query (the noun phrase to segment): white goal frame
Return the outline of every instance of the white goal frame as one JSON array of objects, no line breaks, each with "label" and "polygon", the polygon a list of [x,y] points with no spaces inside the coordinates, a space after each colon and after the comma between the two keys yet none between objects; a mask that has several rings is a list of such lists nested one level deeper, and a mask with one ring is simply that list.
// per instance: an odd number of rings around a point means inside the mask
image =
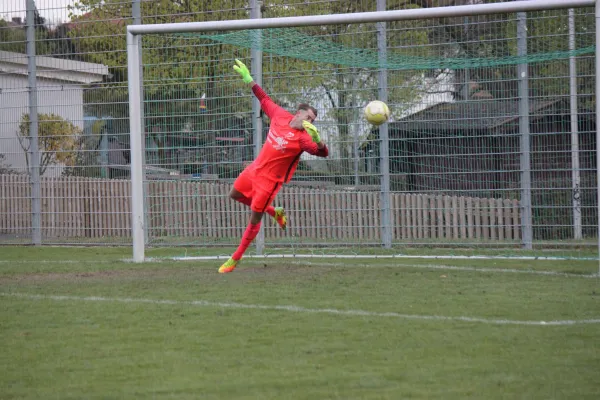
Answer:
[{"label": "white goal frame", "polygon": [[[598,44],[600,36],[600,3],[595,0],[531,0],[500,3],[385,11],[309,16],[200,22],[135,25],[127,25],[127,54],[130,126],[132,235],[133,262],[143,262],[145,258],[145,248],[147,233],[147,227],[145,219],[144,195],[143,112],[142,101],[141,36],[145,34],[157,34],[275,28],[357,23],[368,23],[467,16],[588,7],[595,6],[595,19],[596,23],[595,40]],[[596,135],[597,187],[600,187],[600,135],[597,128]],[[596,99],[596,126],[600,127],[600,85],[597,78],[595,91]],[[600,72],[600,54],[596,50],[595,59],[595,70]],[[598,213],[598,248],[600,252],[600,212]],[[598,207],[600,211],[600,190],[598,190]],[[381,140],[386,141],[383,134]]]}]

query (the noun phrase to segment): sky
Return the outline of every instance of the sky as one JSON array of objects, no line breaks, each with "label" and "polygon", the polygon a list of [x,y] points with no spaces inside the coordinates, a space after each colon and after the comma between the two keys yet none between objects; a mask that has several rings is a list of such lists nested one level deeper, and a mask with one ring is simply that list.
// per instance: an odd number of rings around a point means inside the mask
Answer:
[{"label": "sky", "polygon": [[[69,11],[66,6],[74,4],[75,0],[35,0],[36,5],[42,17],[44,17],[49,23],[54,24],[69,21]],[[0,0],[0,18],[6,20],[10,20],[14,17],[20,17],[25,20],[26,0]]]}]

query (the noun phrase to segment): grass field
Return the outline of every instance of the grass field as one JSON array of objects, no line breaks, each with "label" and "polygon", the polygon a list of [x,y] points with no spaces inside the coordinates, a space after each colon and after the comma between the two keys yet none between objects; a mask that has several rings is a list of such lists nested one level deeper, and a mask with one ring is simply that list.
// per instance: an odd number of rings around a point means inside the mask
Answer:
[{"label": "grass field", "polygon": [[[565,261],[365,259],[247,259],[233,274],[217,275],[218,261],[160,261],[138,264],[123,261],[132,256],[129,248],[0,247],[0,332],[3,350],[0,354],[0,399],[596,399],[600,398],[600,283],[597,261]],[[167,255],[160,251],[148,256]]]}]

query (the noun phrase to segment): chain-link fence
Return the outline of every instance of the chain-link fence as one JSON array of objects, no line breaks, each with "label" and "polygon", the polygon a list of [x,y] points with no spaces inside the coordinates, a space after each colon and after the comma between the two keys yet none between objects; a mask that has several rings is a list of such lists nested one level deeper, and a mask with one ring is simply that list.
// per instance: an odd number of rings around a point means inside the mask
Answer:
[{"label": "chain-link fence", "polygon": [[[244,208],[226,197],[231,182],[255,156],[256,144],[250,92],[231,68],[236,57],[251,65],[254,54],[260,54],[262,86],[273,99],[291,112],[299,102],[310,102],[320,111],[316,123],[331,151],[327,161],[303,155],[292,184],[277,198],[290,212],[290,229],[285,234],[266,224],[267,244],[310,249],[327,245],[363,253],[367,246],[412,249],[421,252],[439,248],[516,255],[522,248],[572,256],[597,256],[597,215],[595,93],[595,22],[592,8],[386,22],[383,45],[378,24],[337,24],[312,27],[144,36],[142,54],[147,240],[151,245],[236,245],[247,222]],[[126,25],[270,18],[470,5],[499,2],[479,0],[241,1],[115,1],[6,0],[0,7],[0,181],[0,243],[130,243],[130,165]],[[362,110],[367,101],[383,96],[393,112],[384,137],[363,119]],[[263,116],[264,131],[270,121]],[[386,71],[383,87],[380,71]]]}]

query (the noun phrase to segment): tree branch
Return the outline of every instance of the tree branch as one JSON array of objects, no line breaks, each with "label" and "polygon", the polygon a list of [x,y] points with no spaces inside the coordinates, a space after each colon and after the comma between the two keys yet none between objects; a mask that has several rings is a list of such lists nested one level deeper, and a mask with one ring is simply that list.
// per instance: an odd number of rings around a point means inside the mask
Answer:
[{"label": "tree branch", "polygon": [[328,97],[331,103],[331,105],[333,108],[337,108],[337,104],[336,106],[335,101],[333,98],[331,94],[331,90],[323,83],[322,86],[325,90]]}]

